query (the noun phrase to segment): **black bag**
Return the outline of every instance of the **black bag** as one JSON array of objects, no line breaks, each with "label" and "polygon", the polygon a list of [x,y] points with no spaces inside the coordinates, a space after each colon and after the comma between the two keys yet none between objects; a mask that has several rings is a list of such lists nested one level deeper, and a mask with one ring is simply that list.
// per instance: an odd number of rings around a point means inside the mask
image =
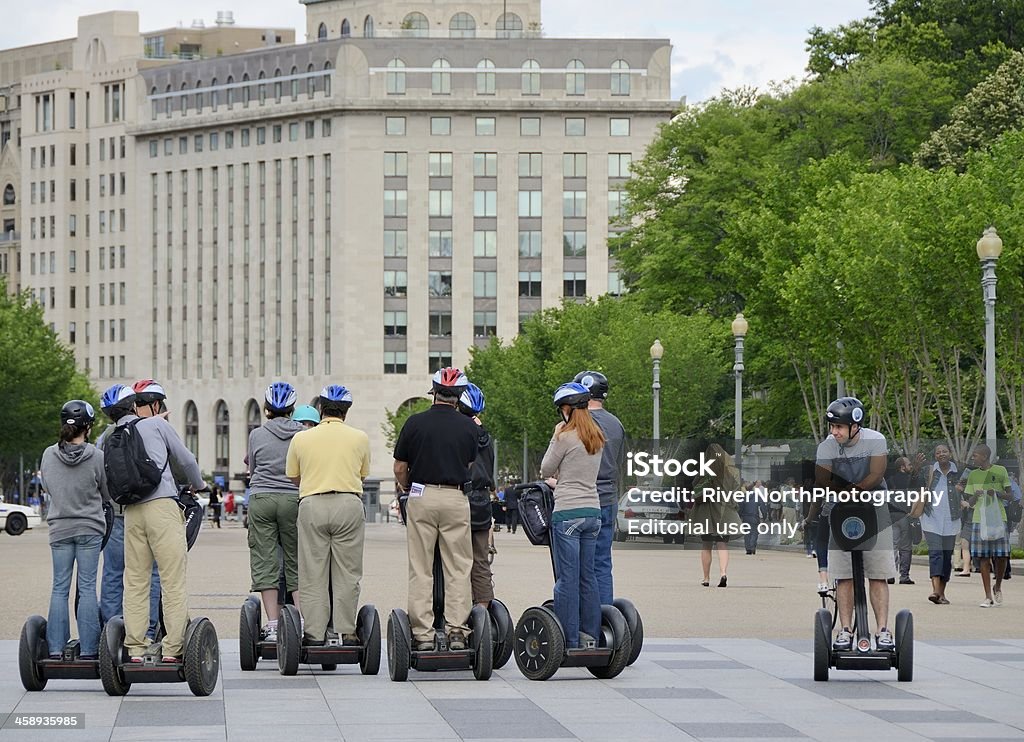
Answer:
[{"label": "black bag", "polygon": [[530,542],[534,545],[550,545],[551,516],[553,509],[553,493],[550,487],[544,482],[535,482],[516,486],[519,495],[518,502],[518,510],[521,524]]},{"label": "black bag", "polygon": [[1022,517],[1022,504],[1020,500],[1013,500],[1005,505],[1005,509],[1008,523],[1011,527],[1020,522]]},{"label": "black bag", "polygon": [[468,498],[470,507],[470,519],[471,531],[476,532],[489,530],[492,522],[492,516],[490,498],[490,493],[485,490],[475,490],[469,494]]},{"label": "black bag", "polygon": [[103,442],[104,463],[109,493],[113,501],[121,505],[136,504],[153,493],[160,484],[167,461],[162,469],[157,467],[149,456],[141,436],[136,427],[140,420],[136,419],[122,426],[115,427]]}]

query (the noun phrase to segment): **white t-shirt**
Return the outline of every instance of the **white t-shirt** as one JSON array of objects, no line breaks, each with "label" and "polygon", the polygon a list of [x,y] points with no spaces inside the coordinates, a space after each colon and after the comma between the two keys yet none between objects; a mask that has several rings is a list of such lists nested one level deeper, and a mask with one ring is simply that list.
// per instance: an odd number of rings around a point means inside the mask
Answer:
[{"label": "white t-shirt", "polygon": [[937,504],[931,506],[929,514],[927,509],[923,512],[920,518],[922,530],[942,536],[954,536],[959,534],[961,529],[961,522],[959,518],[954,521],[951,515],[947,498],[952,485],[958,481],[960,476],[956,469],[955,465],[951,463],[948,475],[943,475],[936,461],[933,467],[931,490],[942,495]]},{"label": "white t-shirt", "polygon": [[[883,434],[870,428],[860,428],[854,438],[842,447],[831,434],[818,445],[816,459],[818,465],[828,469],[851,484],[855,484],[867,478],[870,472],[870,461],[873,456],[887,456],[887,443]],[[832,511],[833,502],[826,502],[822,511],[823,515],[828,515]],[[876,486],[874,490],[886,490],[887,486],[884,479]]]}]

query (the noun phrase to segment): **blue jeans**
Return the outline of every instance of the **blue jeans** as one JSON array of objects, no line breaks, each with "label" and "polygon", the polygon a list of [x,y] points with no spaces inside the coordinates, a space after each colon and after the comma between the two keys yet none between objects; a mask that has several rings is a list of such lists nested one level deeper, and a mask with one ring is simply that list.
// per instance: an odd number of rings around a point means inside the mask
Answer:
[{"label": "blue jeans", "polygon": [[[104,624],[112,617],[123,614],[124,535],[124,517],[116,517],[107,545],[103,550],[103,565],[100,604],[100,618]],[[151,638],[155,637],[159,613],[161,590],[158,570],[154,562],[150,594],[150,632]]]},{"label": "blue jeans", "polygon": [[949,582],[952,570],[952,555],[956,539],[956,535],[948,536],[942,536],[933,532],[924,531],[924,535],[928,548],[929,567],[930,577],[940,577],[943,583]]},{"label": "blue jeans", "polygon": [[97,655],[100,632],[100,622],[96,591],[96,581],[102,535],[82,535],[60,540],[51,544],[51,551],[53,567],[53,584],[46,631],[49,655],[59,655],[70,638],[70,624],[68,604],[73,571],[77,562],[77,583],[79,598],[76,614],[81,655]]},{"label": "blue jeans", "polygon": [[596,517],[586,517],[552,523],[553,548],[556,576],[554,591],[555,612],[561,623],[565,634],[565,647],[570,648],[579,648],[579,635],[581,631],[600,641],[601,617],[601,606],[594,566],[596,541],[601,527],[601,521]]},{"label": "blue jeans", "polygon": [[612,605],[614,598],[612,567],[612,547],[618,504],[614,501],[611,505],[601,506],[601,518],[600,529],[596,541],[594,565],[600,601],[602,605]]}]

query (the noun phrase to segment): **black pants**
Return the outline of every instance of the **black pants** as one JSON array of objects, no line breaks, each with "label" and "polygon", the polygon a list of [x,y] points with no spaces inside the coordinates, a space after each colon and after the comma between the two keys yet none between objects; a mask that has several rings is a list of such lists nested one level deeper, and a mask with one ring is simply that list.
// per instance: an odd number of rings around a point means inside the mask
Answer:
[{"label": "black pants", "polygon": [[210,504],[209,508],[210,507],[214,523],[215,523],[218,528],[221,528],[221,506],[220,502],[215,504]]},{"label": "black pants", "polygon": [[505,520],[507,528],[513,533],[515,533],[518,525],[519,519],[518,509],[511,509],[506,511]]},{"label": "black pants", "polygon": [[758,520],[756,519],[743,519],[744,523],[750,526],[750,531],[744,534],[744,544],[746,552],[756,552],[759,534],[757,529],[758,525]]}]

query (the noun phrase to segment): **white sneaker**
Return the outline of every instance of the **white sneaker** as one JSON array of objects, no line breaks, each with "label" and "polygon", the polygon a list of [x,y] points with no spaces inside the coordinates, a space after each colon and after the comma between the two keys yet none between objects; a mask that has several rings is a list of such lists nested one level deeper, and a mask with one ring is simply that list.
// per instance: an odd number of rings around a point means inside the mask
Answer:
[{"label": "white sneaker", "polygon": [[998,604],[993,601],[992,599],[986,598],[983,602],[979,604],[979,607],[985,608],[996,607]]},{"label": "white sneaker", "polygon": [[267,642],[276,643],[277,641],[277,621],[269,623],[263,627],[262,635],[262,640]]},{"label": "white sneaker", "polygon": [[821,582],[823,583],[818,583],[817,587],[817,591],[819,595],[823,595],[827,594],[830,588],[827,583]]},{"label": "white sneaker", "polygon": [[1001,589],[995,589],[993,592],[993,597],[995,604],[1000,605],[1002,604],[1002,594]]}]

